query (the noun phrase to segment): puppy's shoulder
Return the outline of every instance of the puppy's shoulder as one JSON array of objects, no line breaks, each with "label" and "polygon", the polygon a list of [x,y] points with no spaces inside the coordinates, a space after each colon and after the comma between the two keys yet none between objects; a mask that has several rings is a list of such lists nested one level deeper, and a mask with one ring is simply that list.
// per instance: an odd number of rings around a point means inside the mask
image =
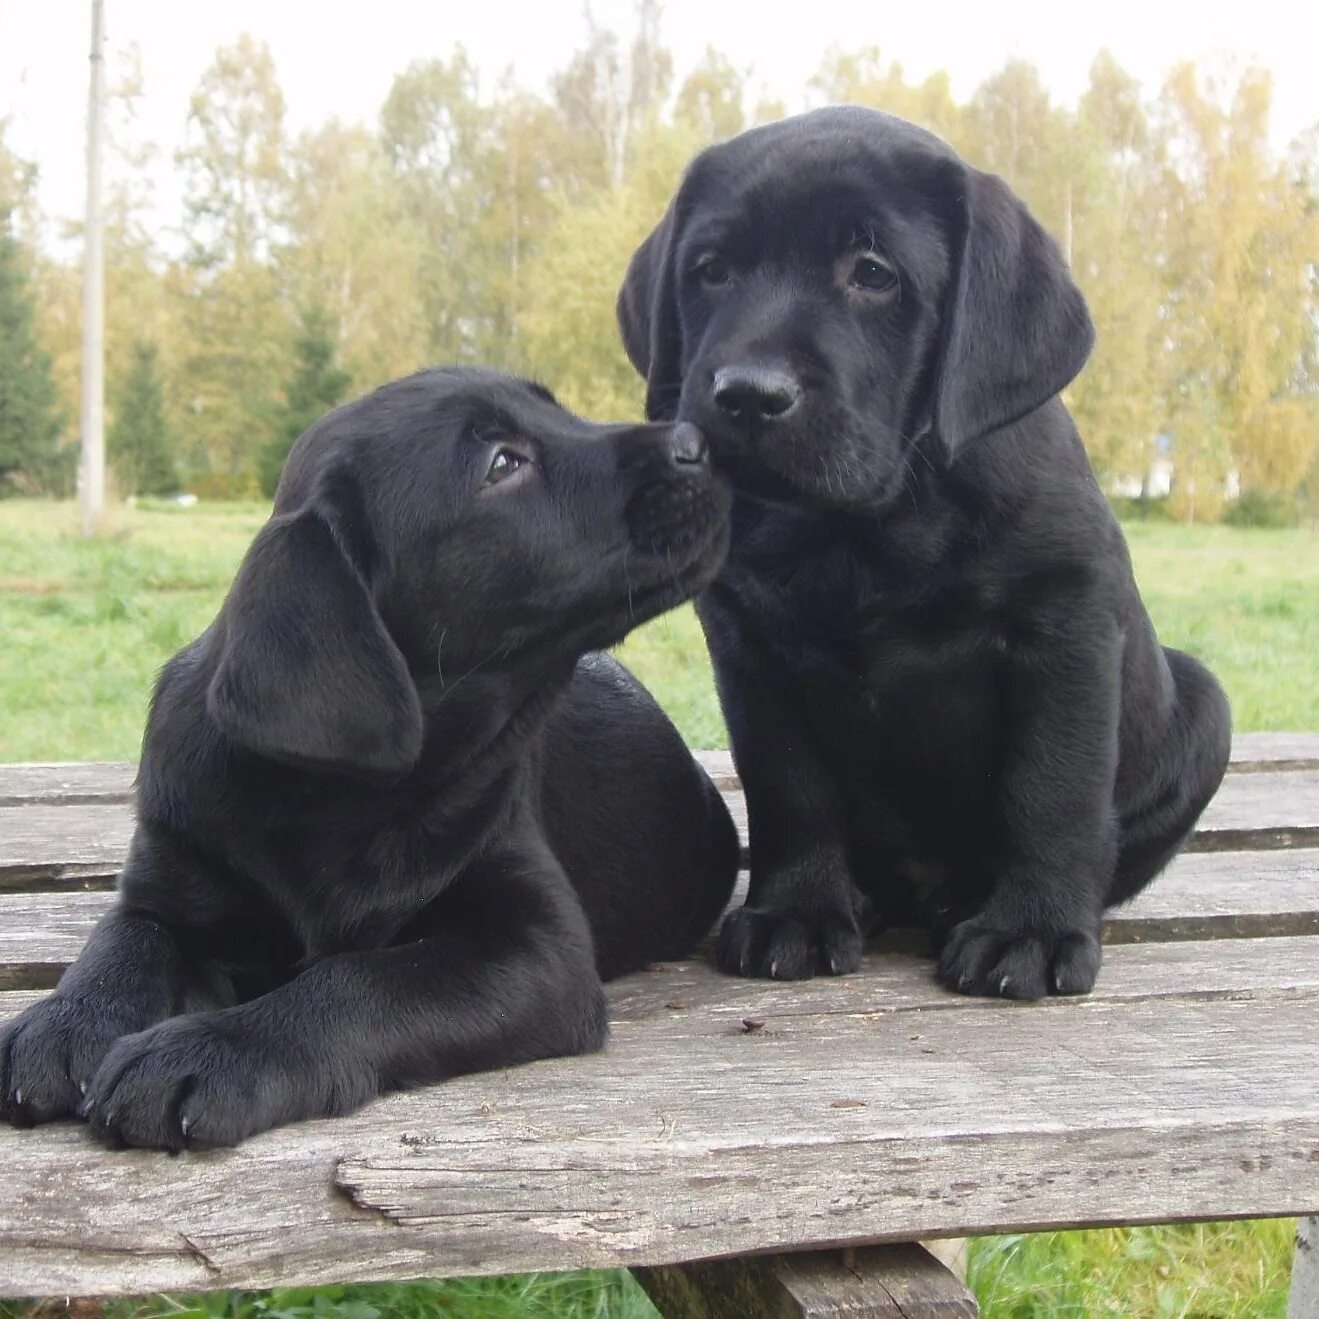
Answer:
[{"label": "puppy's shoulder", "polygon": [[206,691],[213,673],[214,626],[176,654],[162,668],[153,693],[144,736],[137,788],[138,821],[177,833],[185,833],[194,825],[196,809],[210,796],[219,796],[227,753],[223,737],[206,710]]}]

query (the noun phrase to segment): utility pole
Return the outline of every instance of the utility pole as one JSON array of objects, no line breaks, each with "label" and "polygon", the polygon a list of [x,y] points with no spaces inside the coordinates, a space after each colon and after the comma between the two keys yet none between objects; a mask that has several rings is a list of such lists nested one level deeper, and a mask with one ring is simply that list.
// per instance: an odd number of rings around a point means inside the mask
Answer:
[{"label": "utility pole", "polygon": [[104,430],[104,305],[103,220],[101,190],[101,150],[103,129],[104,37],[103,0],[92,0],[92,26],[86,155],[87,173],[87,196],[84,243],[82,383],[80,418],[81,438],[80,489],[83,534],[90,537],[100,530],[103,514],[105,474]]}]

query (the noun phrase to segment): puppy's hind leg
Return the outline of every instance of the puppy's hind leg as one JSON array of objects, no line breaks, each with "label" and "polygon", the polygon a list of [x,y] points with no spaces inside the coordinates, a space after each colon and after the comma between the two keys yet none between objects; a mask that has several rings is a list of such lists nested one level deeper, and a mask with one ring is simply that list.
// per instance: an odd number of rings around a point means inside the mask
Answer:
[{"label": "puppy's hind leg", "polygon": [[1169,863],[1222,782],[1230,754],[1231,714],[1225,692],[1209,670],[1181,650],[1163,648],[1174,683],[1175,699],[1163,760],[1152,777],[1151,789],[1136,806],[1122,811],[1118,860],[1114,880],[1107,899],[1110,904],[1125,901],[1140,891]]}]

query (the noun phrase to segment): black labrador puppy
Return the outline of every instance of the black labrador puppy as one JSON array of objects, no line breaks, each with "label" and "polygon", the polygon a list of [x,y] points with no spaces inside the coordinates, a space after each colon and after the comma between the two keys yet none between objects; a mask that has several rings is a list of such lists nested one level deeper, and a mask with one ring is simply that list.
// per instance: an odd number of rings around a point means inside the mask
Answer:
[{"label": "black labrador puppy", "polygon": [[728,972],[785,978],[852,971],[873,923],[923,923],[933,934],[942,982],[961,992],[1028,998],[1089,990],[1097,977],[1102,909],[1132,896],[1168,862],[1219,784],[1229,754],[1229,707],[1214,677],[1186,654],[1160,647],[1136,589],[1125,544],[1058,394],[1085,364],[1094,336],[1086,306],[1055,245],[1000,179],[970,168],[936,137],[881,112],[838,106],[749,131],[693,161],[667,214],[634,256],[618,304],[628,356],[648,380],[648,416],[696,422],[737,487],[730,562],[698,602],[750,814],[752,880],[747,906],[724,922],[717,957]]},{"label": "black labrador puppy", "polygon": [[708,584],[727,552],[729,496],[691,425],[591,425],[562,410],[544,389],[486,370],[429,370],[332,412],[301,437],[286,466],[271,519],[252,544],[216,621],[163,668],[148,720],[137,797],[138,825],[113,908],[55,991],[0,1033],[0,1117],[18,1125],[81,1113],[108,1142],[161,1148],[230,1143],[292,1120],[348,1112],[378,1093],[490,1067],[601,1048],[607,1033],[601,980],[686,951],[710,928],[730,894],[737,867],[737,837],[722,801],[656,703],[618,663],[594,652]]}]

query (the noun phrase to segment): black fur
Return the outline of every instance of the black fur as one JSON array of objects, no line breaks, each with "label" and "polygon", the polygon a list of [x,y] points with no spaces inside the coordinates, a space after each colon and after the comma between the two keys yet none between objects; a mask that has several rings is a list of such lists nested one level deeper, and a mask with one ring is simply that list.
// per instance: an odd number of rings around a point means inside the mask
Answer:
[{"label": "black fur", "polygon": [[718,959],[729,972],[785,978],[855,969],[865,933],[878,923],[922,923],[933,933],[942,981],[963,992],[1024,997],[1089,991],[1099,970],[1101,910],[1133,895],[1167,863],[1218,786],[1228,758],[1230,716],[1219,684],[1191,657],[1160,647],[1135,587],[1126,547],[1058,394],[1084,365],[1094,336],[1085,304],[1054,244],[1000,180],[969,168],[932,135],[877,111],[830,108],[751,131],[696,158],[663,220],[635,255],[618,301],[625,347],[648,383],[648,415],[696,422],[738,487],[730,561],[698,602],[749,807],[753,874],[748,905],[724,922]]},{"label": "black fur", "polygon": [[[378,1093],[467,1071],[600,1048],[607,1031],[600,980],[685,951],[708,930],[732,890],[737,838],[721,800],[659,708],[622,667],[596,651],[708,583],[726,553],[728,495],[691,426],[593,426],[561,410],[542,389],[483,370],[424,372],[329,414],[299,441],[284,472],[272,518],[253,543],[216,622],[163,669],[148,722],[137,796],[138,825],[115,905],[54,993],[0,1033],[0,1117],[20,1125],[81,1113],[108,1142],[169,1148],[230,1143],[282,1122],[349,1111]],[[506,479],[487,480],[499,453]]]}]

